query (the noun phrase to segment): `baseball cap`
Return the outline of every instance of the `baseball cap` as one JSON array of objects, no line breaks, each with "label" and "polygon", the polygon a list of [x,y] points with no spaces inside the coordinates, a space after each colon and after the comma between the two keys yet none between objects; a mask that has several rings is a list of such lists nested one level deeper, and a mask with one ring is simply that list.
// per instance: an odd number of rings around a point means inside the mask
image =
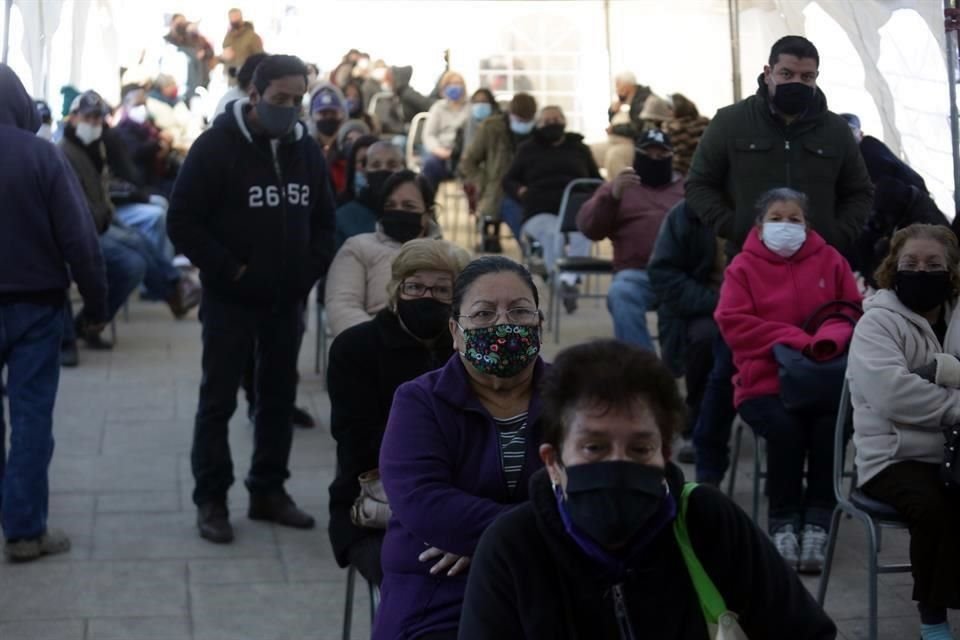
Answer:
[{"label": "baseball cap", "polygon": [[331,85],[327,84],[317,89],[311,100],[311,113],[327,110],[334,110],[346,113],[343,97],[341,93]]},{"label": "baseball cap", "polygon": [[844,113],[839,115],[844,118],[848,125],[852,129],[861,129],[861,122],[858,116],[854,114],[850,113]]},{"label": "baseball cap", "polygon": [[76,113],[82,116],[97,114],[104,116],[111,112],[106,103],[100,95],[94,91],[89,90],[82,93],[75,98],[71,104],[70,113]]},{"label": "baseball cap", "polygon": [[673,150],[668,134],[658,129],[650,129],[643,133],[635,146],[639,149],[644,149],[651,146],[659,146],[671,151]]}]

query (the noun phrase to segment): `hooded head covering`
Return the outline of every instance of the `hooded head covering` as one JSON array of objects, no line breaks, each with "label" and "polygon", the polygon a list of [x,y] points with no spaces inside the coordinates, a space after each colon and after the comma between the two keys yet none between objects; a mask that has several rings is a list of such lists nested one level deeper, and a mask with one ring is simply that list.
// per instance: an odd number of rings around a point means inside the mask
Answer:
[{"label": "hooded head covering", "polygon": [[363,135],[369,135],[371,132],[366,123],[361,120],[348,120],[341,125],[337,132],[337,145],[339,149],[344,149],[345,142],[347,137],[350,133],[359,131]]},{"label": "hooded head covering", "polygon": [[26,91],[18,76],[10,67],[4,64],[0,64],[0,125],[15,127],[35,134],[39,129],[41,125],[40,117],[32,98]]},{"label": "hooded head covering", "polygon": [[639,116],[641,120],[648,120],[660,122],[674,119],[673,109],[669,102],[659,96],[651,95],[645,101],[642,111]]}]

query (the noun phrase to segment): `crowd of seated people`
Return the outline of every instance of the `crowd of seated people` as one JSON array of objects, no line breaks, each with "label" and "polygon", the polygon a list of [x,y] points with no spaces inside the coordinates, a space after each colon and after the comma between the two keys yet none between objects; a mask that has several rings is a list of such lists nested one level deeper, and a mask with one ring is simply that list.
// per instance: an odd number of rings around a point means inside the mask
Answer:
[{"label": "crowd of seated people", "polygon": [[[944,450],[940,428],[955,424],[953,392],[960,387],[960,360],[949,330],[958,289],[958,244],[916,173],[859,130],[859,120],[831,113],[816,82],[820,59],[811,42],[792,35],[775,43],[755,95],[707,120],[682,93],[662,98],[627,72],[616,78],[603,183],[578,213],[579,232],[555,232],[563,191],[573,179],[602,179],[596,157],[556,105],[539,108],[532,94],[516,93],[503,110],[486,87],[468,94],[465,76],[448,69],[426,97],[408,85],[412,72],[351,50],[328,77],[313,67],[281,105],[266,102],[259,64],[280,57],[254,52],[235,68],[236,89],[218,117],[251,124],[249,140],[296,142],[305,136],[320,158],[331,256],[320,291],[333,340],[327,375],[338,467],[331,489],[329,534],[339,565],[355,567],[382,591],[373,638],[584,637],[599,629],[628,629],[648,619],[658,637],[691,638],[713,621],[687,579],[655,587],[638,577],[649,573],[693,575],[689,551],[750,637],[834,638],[834,627],[795,576],[822,571],[834,496],[831,475],[837,406],[797,408],[785,400],[780,346],[823,366],[848,357],[858,481],[864,492],[893,506],[910,521],[915,590],[925,640],[946,638],[946,609],[959,607],[956,556],[949,544],[956,501],[936,480]],[[167,202],[189,142],[174,81],[161,75],[148,85],[127,86],[116,114],[91,90],[73,99],[57,143],[77,176],[100,238],[108,282],[108,321],[138,286],[181,317],[199,302],[199,284],[173,263],[175,249],[165,234]],[[532,273],[501,255],[475,259],[443,239],[434,200],[441,182],[461,178],[485,229],[481,250],[498,253],[501,220],[521,242],[542,246],[546,275],[558,278],[566,310],[577,309],[577,277],[553,274],[558,257],[590,255],[591,241],[611,240],[615,273],[607,297],[616,340],[579,345],[560,354],[552,368],[539,356],[543,315]],[[675,463],[674,435],[694,437],[697,481],[718,486],[729,466],[727,443],[735,413],[764,442],[768,501],[766,534],[711,486],[692,491]],[[830,153],[806,154],[796,182],[782,185],[783,163],[799,160],[764,146],[765,135],[802,125],[804,150],[842,132]],[[100,317],[68,308],[67,330],[93,348],[107,348]],[[398,142],[416,113],[425,113],[422,166],[408,168]],[[831,303],[855,310],[863,301],[855,270],[880,290],[857,312],[817,315]],[[658,314],[658,338],[646,328],[650,310]],[[239,265],[231,284],[242,288],[246,265]],[[755,153],[742,159],[744,139]],[[865,383],[884,373],[884,385]]]}]

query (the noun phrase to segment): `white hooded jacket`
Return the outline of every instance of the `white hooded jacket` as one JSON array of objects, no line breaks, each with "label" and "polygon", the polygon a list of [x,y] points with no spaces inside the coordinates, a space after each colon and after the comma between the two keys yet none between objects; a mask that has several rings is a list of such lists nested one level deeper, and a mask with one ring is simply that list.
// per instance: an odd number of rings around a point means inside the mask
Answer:
[{"label": "white hooded jacket", "polygon": [[960,307],[947,307],[947,329],[945,342],[941,345],[928,321],[906,307],[892,290],[883,289],[864,301],[865,314],[856,326],[849,351],[847,374],[854,411],[854,438],[859,485],[863,484],[890,465],[909,460],[939,464],[943,459],[944,428],[960,423],[960,389],[935,384],[912,372],[934,360],[936,355],[945,353],[960,357]]}]

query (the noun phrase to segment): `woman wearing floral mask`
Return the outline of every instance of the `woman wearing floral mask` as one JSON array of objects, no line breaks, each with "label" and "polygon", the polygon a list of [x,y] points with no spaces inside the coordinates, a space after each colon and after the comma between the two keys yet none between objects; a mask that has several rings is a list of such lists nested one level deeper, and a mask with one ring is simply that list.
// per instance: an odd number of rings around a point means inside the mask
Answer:
[{"label": "woman wearing floral mask", "polygon": [[[838,301],[860,304],[861,298],[853,274],[846,260],[807,225],[808,207],[806,195],[784,187],[764,193],[757,206],[758,215],[755,229],[748,235],[742,251],[727,267],[715,315],[723,340],[730,346],[737,373],[734,377],[734,404],[745,422],[767,443],[768,530],[777,548],[788,564],[805,573],[820,573],[830,519],[835,500],[831,478],[836,410],[787,410],[780,396],[779,366],[774,356],[774,346],[781,345],[803,352],[807,357],[823,362],[844,355],[853,331],[852,319],[833,317],[807,332],[803,327],[827,303]],[[804,465],[808,471],[804,489]]]},{"label": "woman wearing floral mask", "polygon": [[528,478],[542,466],[538,453],[539,437],[535,425],[540,413],[538,383],[546,368],[539,355],[542,319],[537,291],[529,273],[520,265],[504,257],[492,256],[472,261],[455,280],[449,326],[456,352],[443,368],[401,386],[395,395],[380,454],[380,474],[393,513],[382,548],[383,583],[373,639],[456,639],[469,562],[481,534],[497,517],[528,498]]}]

